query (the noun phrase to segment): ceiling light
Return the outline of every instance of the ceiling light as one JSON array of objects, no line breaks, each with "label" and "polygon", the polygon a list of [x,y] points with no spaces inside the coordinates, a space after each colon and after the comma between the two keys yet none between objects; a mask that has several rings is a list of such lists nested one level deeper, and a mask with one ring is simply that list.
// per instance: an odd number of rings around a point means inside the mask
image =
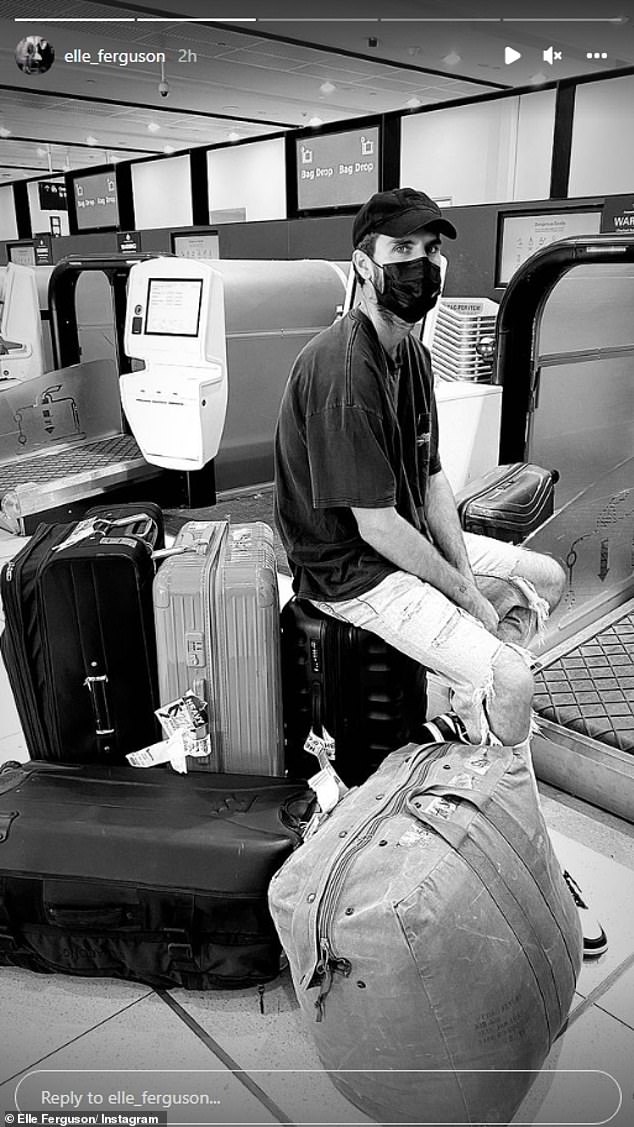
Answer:
[{"label": "ceiling light", "polygon": [[11,134],[11,130],[1,125],[0,130],[0,138],[6,138],[10,136]]},{"label": "ceiling light", "polygon": [[173,154],[175,151],[174,147],[168,144],[167,144],[163,146],[163,152],[168,155]]},{"label": "ceiling light", "polygon": [[46,157],[47,153],[45,149],[41,147],[37,147],[36,149],[36,153],[38,157],[42,158]]},{"label": "ceiling light", "polygon": [[98,139],[92,135],[88,135],[85,140],[87,145],[94,146],[98,144]]},{"label": "ceiling light", "polygon": [[456,51],[452,51],[441,60],[441,61],[450,66],[454,66],[461,62],[461,57]]},{"label": "ceiling light", "polygon": [[326,95],[332,94],[336,89],[336,85],[327,80],[321,84],[320,89],[321,92]]},{"label": "ceiling light", "polygon": [[147,127],[149,132],[154,134],[159,132],[161,127],[157,122],[151,121]]},{"label": "ceiling light", "polygon": [[407,100],[406,104],[409,108],[414,109],[419,108],[422,104],[419,98],[414,96]]},{"label": "ceiling light", "polygon": [[313,116],[308,120],[308,125],[313,128],[317,128],[323,124],[323,122],[321,118],[317,116]]},{"label": "ceiling light", "polygon": [[538,85],[546,83],[548,80],[546,76],[540,72],[531,76],[529,81],[534,85]]},{"label": "ceiling light", "polygon": [[230,131],[227,136],[229,141],[234,142],[240,140],[240,134],[235,131]]}]

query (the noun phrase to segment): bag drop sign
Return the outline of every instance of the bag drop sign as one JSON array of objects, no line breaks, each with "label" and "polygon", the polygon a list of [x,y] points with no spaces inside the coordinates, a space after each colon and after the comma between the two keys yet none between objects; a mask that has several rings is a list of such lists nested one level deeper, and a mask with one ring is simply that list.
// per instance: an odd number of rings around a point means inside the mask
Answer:
[{"label": "bag drop sign", "polygon": [[77,230],[99,229],[116,227],[119,221],[115,172],[109,171],[74,178],[73,190],[76,213]]},{"label": "bag drop sign", "polygon": [[360,204],[378,190],[379,150],[379,134],[378,127],[301,138],[297,142],[297,168],[298,208],[302,210]]}]

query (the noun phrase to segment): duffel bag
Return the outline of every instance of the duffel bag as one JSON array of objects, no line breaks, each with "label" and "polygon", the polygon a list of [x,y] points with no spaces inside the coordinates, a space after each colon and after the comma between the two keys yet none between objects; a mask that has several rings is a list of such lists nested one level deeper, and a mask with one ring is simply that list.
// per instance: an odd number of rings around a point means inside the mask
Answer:
[{"label": "duffel bag", "polygon": [[314,795],[303,782],[260,776],[197,773],[181,776],[158,767],[147,769],[33,762],[0,775],[0,963],[45,973],[60,972],[88,977],[116,977],[146,983],[156,988],[182,987],[195,990],[241,988],[270,981],[279,974],[280,946],[267,905],[267,886],[277,867],[300,842],[302,822],[311,816]]},{"label": "duffel bag", "polygon": [[378,1122],[507,1123],[517,1109],[566,1020],[581,963],[582,941],[577,911],[557,864],[539,805],[531,764],[515,749],[458,744],[409,745],[390,755],[364,785],[349,792],[275,875],[268,890],[271,912],[289,962],[296,992],[322,1061],[340,1092]]}]

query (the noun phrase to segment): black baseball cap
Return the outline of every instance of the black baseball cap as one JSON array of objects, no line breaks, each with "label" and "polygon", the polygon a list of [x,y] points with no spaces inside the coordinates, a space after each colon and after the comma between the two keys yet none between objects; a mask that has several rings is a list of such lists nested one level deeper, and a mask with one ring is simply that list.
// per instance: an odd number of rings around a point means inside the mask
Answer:
[{"label": "black baseball cap", "polygon": [[374,232],[394,237],[408,235],[421,228],[428,227],[452,239],[457,237],[456,228],[442,214],[437,204],[426,194],[411,188],[400,188],[374,194],[361,208],[354,219],[352,237],[355,249],[367,234]]}]

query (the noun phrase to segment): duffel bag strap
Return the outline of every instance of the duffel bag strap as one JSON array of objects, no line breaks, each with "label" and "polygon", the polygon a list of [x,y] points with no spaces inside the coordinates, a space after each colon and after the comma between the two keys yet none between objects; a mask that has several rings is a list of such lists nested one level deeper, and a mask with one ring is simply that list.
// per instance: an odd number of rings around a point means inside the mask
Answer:
[{"label": "duffel bag strap", "polygon": [[[471,837],[468,829],[451,821],[451,802],[446,798],[439,798],[439,804],[445,803],[445,807],[433,806],[431,810],[423,808],[423,803],[414,796],[410,811],[420,821],[450,844],[464,861],[477,875],[518,939],[534,931],[533,922],[504,880],[498,868]],[[542,994],[551,1042],[556,1035],[566,1015],[562,1010],[555,980],[547,953],[539,942],[529,944],[523,943],[524,950]],[[576,965],[564,940],[565,949],[570,961],[572,976],[576,978]],[[487,819],[494,824],[491,814],[494,803],[490,803],[487,810]],[[454,796],[461,801],[463,796]],[[534,852],[532,844],[529,851]]]},{"label": "duffel bag strap", "polygon": [[549,874],[545,854],[539,851],[520,823],[501,806],[491,794],[476,788],[462,791],[457,787],[435,785],[427,790],[414,793],[408,797],[407,808],[410,814],[434,828],[459,852],[469,829],[442,818],[442,808],[439,817],[428,818],[423,807],[423,800],[436,797],[450,801],[452,797],[476,807],[485,818],[499,833],[530,870],[543,897],[551,910],[556,914],[556,900]]},{"label": "duffel bag strap", "polygon": [[172,969],[186,973],[200,969],[194,951],[193,932],[194,896],[180,898],[175,906],[170,925],[164,929],[168,952]]}]

